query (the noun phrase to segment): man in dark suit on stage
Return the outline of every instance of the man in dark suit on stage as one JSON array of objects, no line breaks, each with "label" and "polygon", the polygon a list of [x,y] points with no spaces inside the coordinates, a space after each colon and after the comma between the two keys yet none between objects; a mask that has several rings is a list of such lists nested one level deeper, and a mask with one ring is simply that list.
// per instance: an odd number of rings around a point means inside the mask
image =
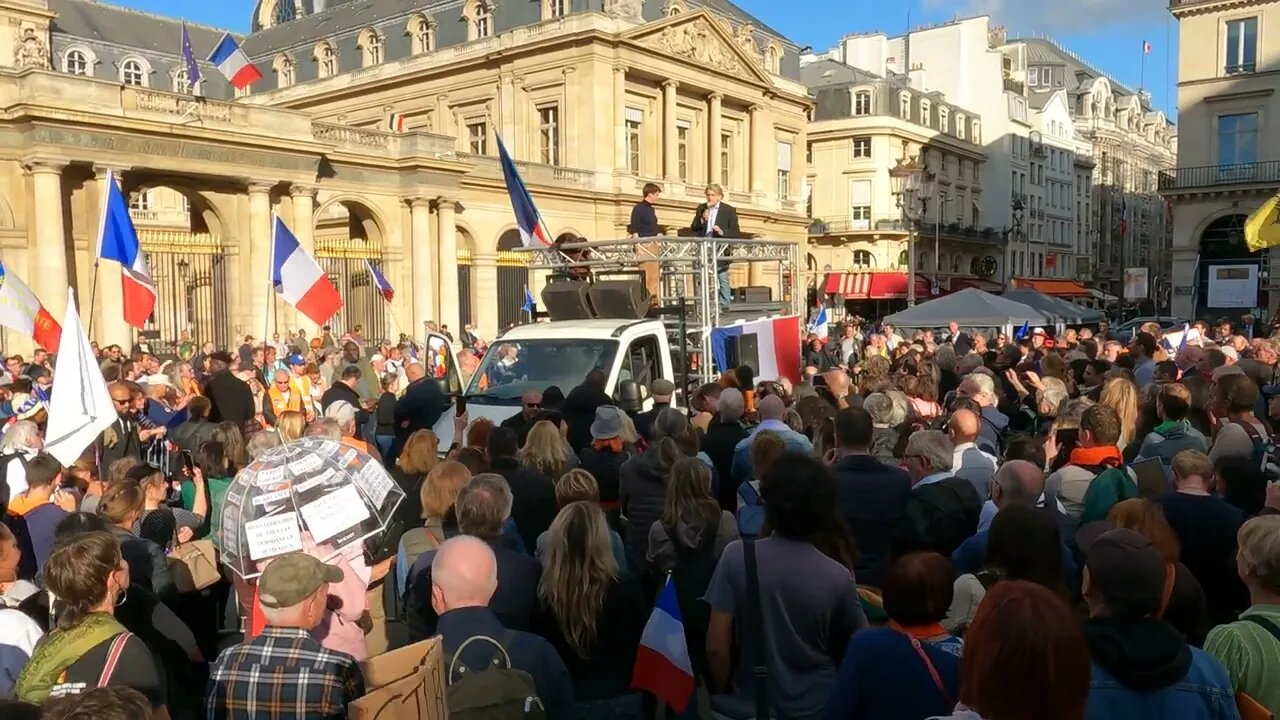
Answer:
[{"label": "man in dark suit on stage", "polygon": [[[738,239],[742,238],[736,209],[723,201],[723,190],[719,184],[710,184],[705,191],[706,202],[697,207],[691,228],[697,237]],[[729,261],[723,258],[728,256],[728,248],[725,248],[716,264],[717,277],[719,290],[719,303],[722,309],[727,309],[732,299],[732,291],[729,278]]]}]

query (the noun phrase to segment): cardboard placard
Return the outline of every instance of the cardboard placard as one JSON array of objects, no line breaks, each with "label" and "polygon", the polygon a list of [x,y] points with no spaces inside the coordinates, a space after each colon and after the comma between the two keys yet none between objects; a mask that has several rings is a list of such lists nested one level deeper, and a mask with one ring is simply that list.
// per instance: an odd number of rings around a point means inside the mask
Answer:
[{"label": "cardboard placard", "polygon": [[366,696],[348,705],[348,717],[355,720],[447,720],[448,714],[445,702],[445,685],[443,661],[442,639],[439,636],[370,658],[362,667],[367,689]]}]

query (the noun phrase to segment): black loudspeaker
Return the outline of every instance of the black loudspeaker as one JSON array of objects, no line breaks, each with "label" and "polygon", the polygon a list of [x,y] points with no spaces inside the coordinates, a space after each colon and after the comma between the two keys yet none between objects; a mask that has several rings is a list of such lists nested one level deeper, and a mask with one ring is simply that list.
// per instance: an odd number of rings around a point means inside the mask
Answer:
[{"label": "black loudspeaker", "polygon": [[760,367],[758,335],[752,333],[731,337],[728,346],[728,363],[731,369],[744,365],[749,366],[758,376]]},{"label": "black loudspeaker", "polygon": [[597,317],[612,319],[642,319],[647,315],[649,305],[647,290],[640,280],[598,280],[590,287],[589,296]]},{"label": "black loudspeaker", "polygon": [[553,320],[583,320],[596,318],[588,293],[589,287],[587,282],[571,281],[549,283],[541,291],[541,302]]},{"label": "black loudspeaker", "polygon": [[772,301],[771,288],[764,286],[748,286],[734,289],[734,301],[746,303],[767,303]]}]

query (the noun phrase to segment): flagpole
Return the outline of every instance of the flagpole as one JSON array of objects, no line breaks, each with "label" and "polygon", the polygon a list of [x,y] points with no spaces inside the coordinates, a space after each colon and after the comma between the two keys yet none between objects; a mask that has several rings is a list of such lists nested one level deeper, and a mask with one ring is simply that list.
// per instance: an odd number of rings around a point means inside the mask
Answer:
[{"label": "flagpole", "polygon": [[271,216],[271,227],[268,272],[268,281],[269,287],[267,301],[272,304],[272,309],[264,313],[264,331],[262,342],[265,357],[265,350],[270,332],[270,324],[273,318],[276,301],[275,295],[274,272],[276,237],[276,229],[279,218],[273,209]]},{"label": "flagpole", "polygon": [[1140,68],[1140,72],[1139,95],[1145,89],[1145,69],[1146,59],[1148,54],[1147,49],[1147,41],[1144,40],[1142,46],[1142,54]]}]

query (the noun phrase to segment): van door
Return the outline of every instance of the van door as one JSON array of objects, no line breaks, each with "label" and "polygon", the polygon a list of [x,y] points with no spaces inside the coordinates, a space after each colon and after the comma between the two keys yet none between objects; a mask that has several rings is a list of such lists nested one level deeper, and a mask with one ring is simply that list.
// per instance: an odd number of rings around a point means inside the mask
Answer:
[{"label": "van door", "polygon": [[655,334],[644,334],[633,338],[621,355],[621,365],[613,387],[615,392],[619,382],[628,379],[634,380],[639,387],[643,401],[643,409],[647,411],[654,407],[649,385],[656,379],[661,378],[670,379],[670,360],[662,358],[662,344]]},{"label": "van door", "polygon": [[[462,394],[463,390],[461,377],[454,348],[447,338],[437,333],[430,333],[427,337],[427,341],[423,357],[419,358],[427,372],[428,379],[438,383],[444,393],[452,399]],[[455,412],[446,410],[436,422],[433,431],[439,440],[439,449],[442,454],[447,452],[453,441],[453,423]]]}]

